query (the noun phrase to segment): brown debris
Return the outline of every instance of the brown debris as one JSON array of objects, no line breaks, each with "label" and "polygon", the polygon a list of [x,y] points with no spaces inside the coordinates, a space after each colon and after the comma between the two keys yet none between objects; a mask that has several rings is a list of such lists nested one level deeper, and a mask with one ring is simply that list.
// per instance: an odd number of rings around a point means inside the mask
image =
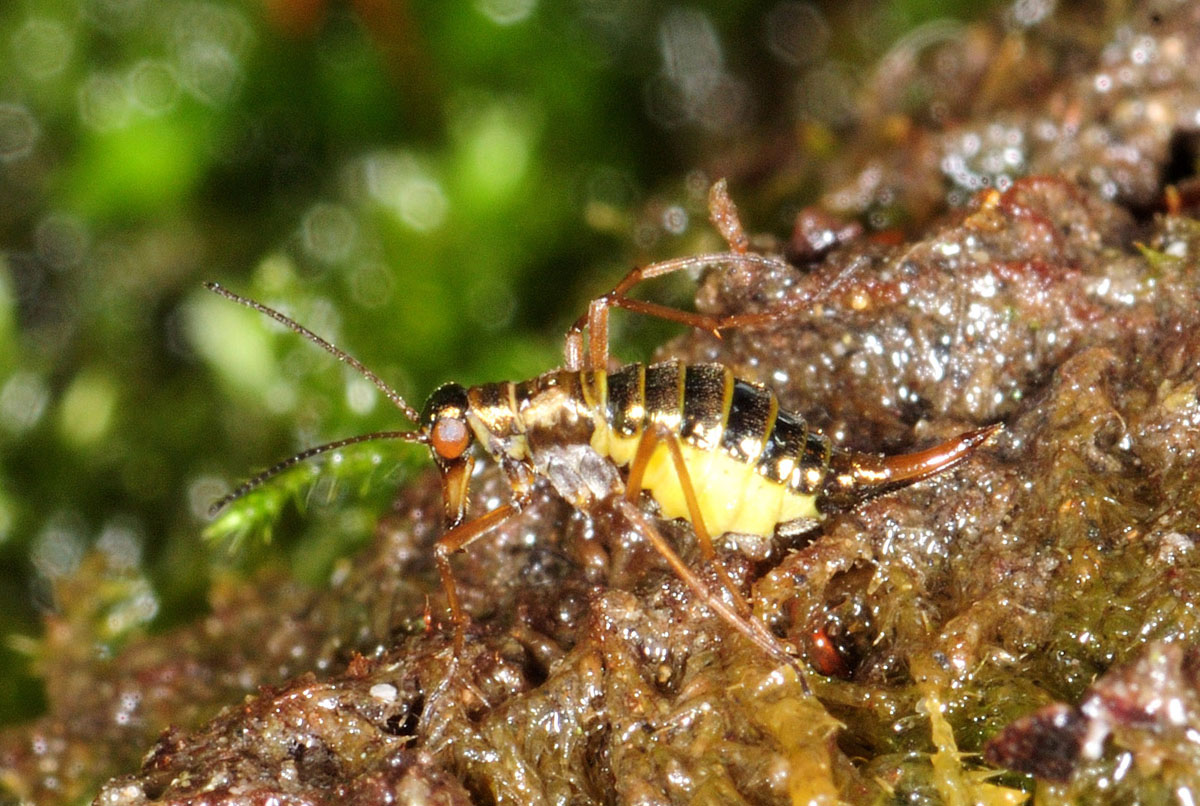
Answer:
[{"label": "brown debris", "polygon": [[[1200,754],[1200,647],[1193,645],[1187,648],[1157,641],[1145,647],[1135,662],[1107,673],[1088,689],[1078,707],[1056,702],[1010,724],[987,744],[984,757],[992,764],[1010,768],[1056,782],[1068,783],[1084,763],[1102,759],[1108,741],[1130,753],[1134,763],[1148,775],[1163,775],[1168,783],[1180,778],[1179,786],[1190,787]],[[1076,784],[1077,796],[1085,792],[1086,775]]]},{"label": "brown debris", "polygon": [[[1195,120],[1200,107],[1200,66],[1193,57],[1200,45],[1200,9],[1192,2],[1130,4],[1128,18],[1097,25],[1098,9],[1087,4],[1062,13],[1029,31],[999,32],[981,25],[915,52],[898,52],[881,64],[872,90],[861,99],[857,135],[837,157],[815,168],[826,191],[822,206],[845,216],[864,216],[878,226],[922,226],[948,206],[960,206],[986,187],[1002,189],[1021,176],[1054,175],[1136,211],[1161,210],[1163,186],[1188,179],[1195,154]],[[914,85],[929,96],[913,109]],[[1096,38],[1111,31],[1106,43]]]},{"label": "brown debris", "polygon": [[1033,714],[1016,720],[990,741],[985,748],[985,759],[991,764],[1057,782],[1067,782],[1076,768],[1087,729],[1087,720],[1078,710],[1062,704],[1055,704],[1044,708]]}]

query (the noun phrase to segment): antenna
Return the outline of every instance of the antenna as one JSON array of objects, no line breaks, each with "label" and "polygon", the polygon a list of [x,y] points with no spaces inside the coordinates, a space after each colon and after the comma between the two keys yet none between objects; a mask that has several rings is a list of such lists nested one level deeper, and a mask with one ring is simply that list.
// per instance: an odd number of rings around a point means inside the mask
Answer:
[{"label": "antenna", "polygon": [[412,442],[423,443],[427,441],[425,434],[419,431],[386,431],[371,433],[343,439],[307,449],[284,460],[244,482],[214,503],[209,510],[209,517],[214,516],[229,504],[255,489],[271,478],[297,464],[317,455],[359,443],[378,440],[397,439]]},{"label": "antenna", "polygon": [[279,322],[331,354],[341,361],[352,367],[369,380],[381,391],[415,424],[419,423],[419,413],[405,401],[403,397],[357,359],[311,331],[307,328],[280,312],[261,303],[230,291],[214,282],[205,282],[204,286],[209,290],[232,301],[260,312]]}]

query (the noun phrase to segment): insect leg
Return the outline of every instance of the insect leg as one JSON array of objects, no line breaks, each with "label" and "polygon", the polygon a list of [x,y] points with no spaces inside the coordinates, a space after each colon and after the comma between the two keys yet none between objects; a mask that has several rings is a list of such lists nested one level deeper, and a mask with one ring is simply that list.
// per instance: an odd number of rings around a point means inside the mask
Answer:
[{"label": "insect leg", "polygon": [[[660,424],[652,424],[644,430],[631,466],[622,510],[697,597],[729,624],[770,655],[785,662],[796,670],[806,693],[810,690],[800,663],[753,614],[749,604],[734,584],[716,553],[704,520],[676,435]],[[687,503],[689,514],[704,560],[712,565],[722,585],[730,594],[737,610],[731,608],[704,583],[682,560],[657,529],[651,525],[636,503],[641,490],[645,469],[655,449],[661,441],[666,444]]]},{"label": "insect leg", "polygon": [[[751,253],[726,252],[685,257],[634,268],[609,292],[592,300],[586,313],[574,322],[567,332],[564,353],[565,367],[570,370],[594,369],[601,370],[606,368],[608,356],[608,320],[610,309],[616,307],[717,333],[728,328],[763,324],[779,318],[779,312],[725,315],[713,315],[679,310],[669,306],[627,297],[628,292],[641,282],[682,270],[710,265],[751,264],[776,268],[789,265],[782,260]],[[583,333],[588,332],[586,361]]]},{"label": "insect leg", "polygon": [[732,252],[743,254],[748,252],[750,242],[741,223],[736,206],[728,193],[727,180],[721,177],[711,186],[708,196],[709,217],[713,225],[721,234]]},{"label": "insect leg", "polygon": [[711,536],[705,524],[699,502],[676,435],[660,424],[651,424],[644,430],[634,458],[631,462],[625,497],[632,502],[636,502],[643,488],[642,482],[645,470],[656,447],[661,443],[665,443],[670,453],[674,469],[684,495],[689,515],[701,552],[702,559],[713,566],[723,587],[729,592],[740,612],[747,617],[752,613],[749,605],[729,576],[726,568],[716,554]]},{"label": "insect leg", "polygon": [[434,556],[454,623],[454,645],[455,657],[459,656],[463,648],[467,615],[462,608],[450,563],[450,556],[500,524],[520,510],[510,503],[498,507],[473,520],[468,521],[450,529],[435,544]]},{"label": "insect leg", "polygon": [[797,659],[756,619],[743,617],[728,605],[724,600],[712,593],[708,587],[682,560],[655,526],[649,520],[639,506],[622,496],[615,499],[622,514],[668,563],[679,578],[685,583],[695,596],[727,623],[769,655],[793,668],[796,672],[805,693],[811,693],[804,670]]}]

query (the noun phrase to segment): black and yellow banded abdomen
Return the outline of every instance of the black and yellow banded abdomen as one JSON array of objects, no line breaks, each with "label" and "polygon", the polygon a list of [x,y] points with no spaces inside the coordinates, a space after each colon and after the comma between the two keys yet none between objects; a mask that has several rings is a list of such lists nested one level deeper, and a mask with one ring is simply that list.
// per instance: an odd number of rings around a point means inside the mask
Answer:
[{"label": "black and yellow banded abdomen", "polygon": [[[597,417],[590,446],[623,467],[632,461],[646,427],[660,426],[678,437],[688,474],[708,530],[715,535],[730,532],[769,537],[780,523],[819,516],[816,501],[829,468],[831,448],[827,438],[809,430],[803,419],[780,409],[775,395],[762,386],[735,379],[727,368],[717,364],[684,365],[674,361],[653,365],[631,364],[606,376],[593,374],[590,385]],[[666,444],[660,444],[649,459],[643,480],[644,487],[660,505],[664,518],[690,518],[685,496]]]}]

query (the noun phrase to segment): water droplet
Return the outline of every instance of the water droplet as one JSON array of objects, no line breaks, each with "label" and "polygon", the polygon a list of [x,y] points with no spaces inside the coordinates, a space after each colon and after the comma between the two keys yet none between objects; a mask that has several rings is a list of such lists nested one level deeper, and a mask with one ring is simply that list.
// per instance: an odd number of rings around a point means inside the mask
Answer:
[{"label": "water droplet", "polygon": [[678,205],[671,205],[664,210],[662,216],[662,224],[664,229],[669,233],[673,235],[680,235],[687,230],[689,219],[687,211],[682,207]]},{"label": "water droplet", "polygon": [[470,286],[467,296],[467,309],[470,320],[484,329],[497,330],[504,328],[511,322],[516,306],[516,300],[509,285],[492,278],[485,278]]},{"label": "water droplet", "polygon": [[1018,25],[1027,27],[1039,23],[1054,11],[1056,4],[1055,0],[1016,0],[1011,7],[1011,17]]},{"label": "water droplet", "polygon": [[71,574],[78,566],[84,552],[84,542],[80,532],[77,515],[59,511],[51,516],[42,531],[35,540],[30,552],[32,563],[43,576],[51,579],[58,578]]},{"label": "water droplet", "polygon": [[109,131],[122,127],[128,122],[131,102],[124,82],[110,74],[97,72],[90,75],[84,82],[80,89],[78,99],[80,120],[87,126],[98,131]]},{"label": "water droplet", "polygon": [[128,517],[114,519],[105,524],[96,542],[96,548],[106,555],[110,567],[116,570],[133,570],[141,564],[144,536],[140,523]]},{"label": "water droplet", "polygon": [[40,135],[40,127],[30,111],[24,106],[12,103],[0,103],[0,162],[11,162],[25,157],[30,154]]},{"label": "water droplet", "polygon": [[368,157],[365,163],[365,180],[368,193],[380,203],[391,209],[404,224],[417,231],[427,231],[435,229],[442,224],[448,211],[448,203],[441,185],[418,162],[412,155],[377,154]]},{"label": "water droplet", "polygon": [[476,0],[477,9],[496,24],[507,26],[523,21],[530,16],[537,4],[536,0]]},{"label": "water droplet", "polygon": [[179,72],[181,85],[197,99],[211,106],[221,106],[228,102],[241,82],[241,66],[234,56],[225,48],[215,43],[207,42],[195,42],[179,55]]},{"label": "water droplet", "polygon": [[49,399],[49,391],[42,377],[30,372],[15,372],[0,389],[0,424],[13,433],[18,434],[28,430],[37,424],[44,412]]},{"label": "water droplet", "polygon": [[193,516],[199,520],[205,521],[209,520],[209,511],[214,502],[218,500],[230,491],[230,487],[224,480],[211,476],[201,476],[193,480],[189,485],[187,491],[188,506]]},{"label": "water droplet", "polygon": [[352,300],[357,306],[365,308],[378,308],[384,306],[391,300],[394,289],[394,280],[392,274],[384,264],[378,261],[368,261],[355,266],[348,275],[349,283]]},{"label": "water droplet", "polygon": [[173,21],[176,69],[180,85],[189,93],[206,104],[218,107],[228,102],[240,86],[243,76],[243,58],[253,40],[252,29],[244,15],[230,6],[207,3],[194,2],[181,5]]},{"label": "water droplet", "polygon": [[128,30],[140,22],[147,0],[87,0],[83,5],[83,12],[85,17],[98,27],[111,32],[119,32]]},{"label": "water droplet", "polygon": [[663,68],[646,84],[646,105],[648,115],[663,127],[676,127],[686,123],[698,123],[713,129],[727,128],[743,116],[748,92],[743,83],[726,72],[723,67],[724,57],[721,45],[709,15],[695,9],[673,8],[666,15],[659,29],[659,46]]},{"label": "water droplet", "polygon": [[350,211],[341,205],[323,202],[313,205],[305,215],[301,225],[301,235],[304,246],[309,253],[321,261],[332,263],[343,260],[351,254],[358,241],[358,223]]},{"label": "water droplet", "polygon": [[349,379],[345,391],[347,405],[351,411],[359,415],[365,415],[372,411],[376,404],[379,394],[373,383],[362,377],[357,375]]},{"label": "water droplet", "polygon": [[173,69],[163,62],[151,60],[142,60],[130,71],[128,79],[130,93],[133,101],[140,109],[150,114],[161,114],[173,107],[179,95],[180,89]]},{"label": "water droplet", "polygon": [[90,243],[90,236],[81,219],[66,213],[51,213],[38,222],[35,231],[35,239],[38,257],[52,268],[59,271],[79,266],[86,256]]},{"label": "water droplet", "polygon": [[823,14],[813,4],[789,0],[778,4],[767,12],[766,21],[768,47],[775,56],[792,65],[799,66],[815,62],[824,55],[829,39],[829,28]]},{"label": "water droplet", "polygon": [[856,114],[855,103],[857,92],[854,79],[844,67],[823,63],[807,71],[798,83],[795,92],[796,101],[799,112],[806,117],[838,126],[844,125],[853,119]]},{"label": "water droplet", "polygon": [[63,394],[58,411],[58,429],[65,441],[81,447],[95,443],[105,435],[109,429],[117,402],[117,390],[114,381],[106,375],[93,371],[86,371],[76,376]]},{"label": "water droplet", "polygon": [[12,51],[17,57],[13,62],[31,78],[43,80],[61,73],[70,59],[73,43],[63,24],[54,19],[31,17],[14,31],[11,42]]}]

